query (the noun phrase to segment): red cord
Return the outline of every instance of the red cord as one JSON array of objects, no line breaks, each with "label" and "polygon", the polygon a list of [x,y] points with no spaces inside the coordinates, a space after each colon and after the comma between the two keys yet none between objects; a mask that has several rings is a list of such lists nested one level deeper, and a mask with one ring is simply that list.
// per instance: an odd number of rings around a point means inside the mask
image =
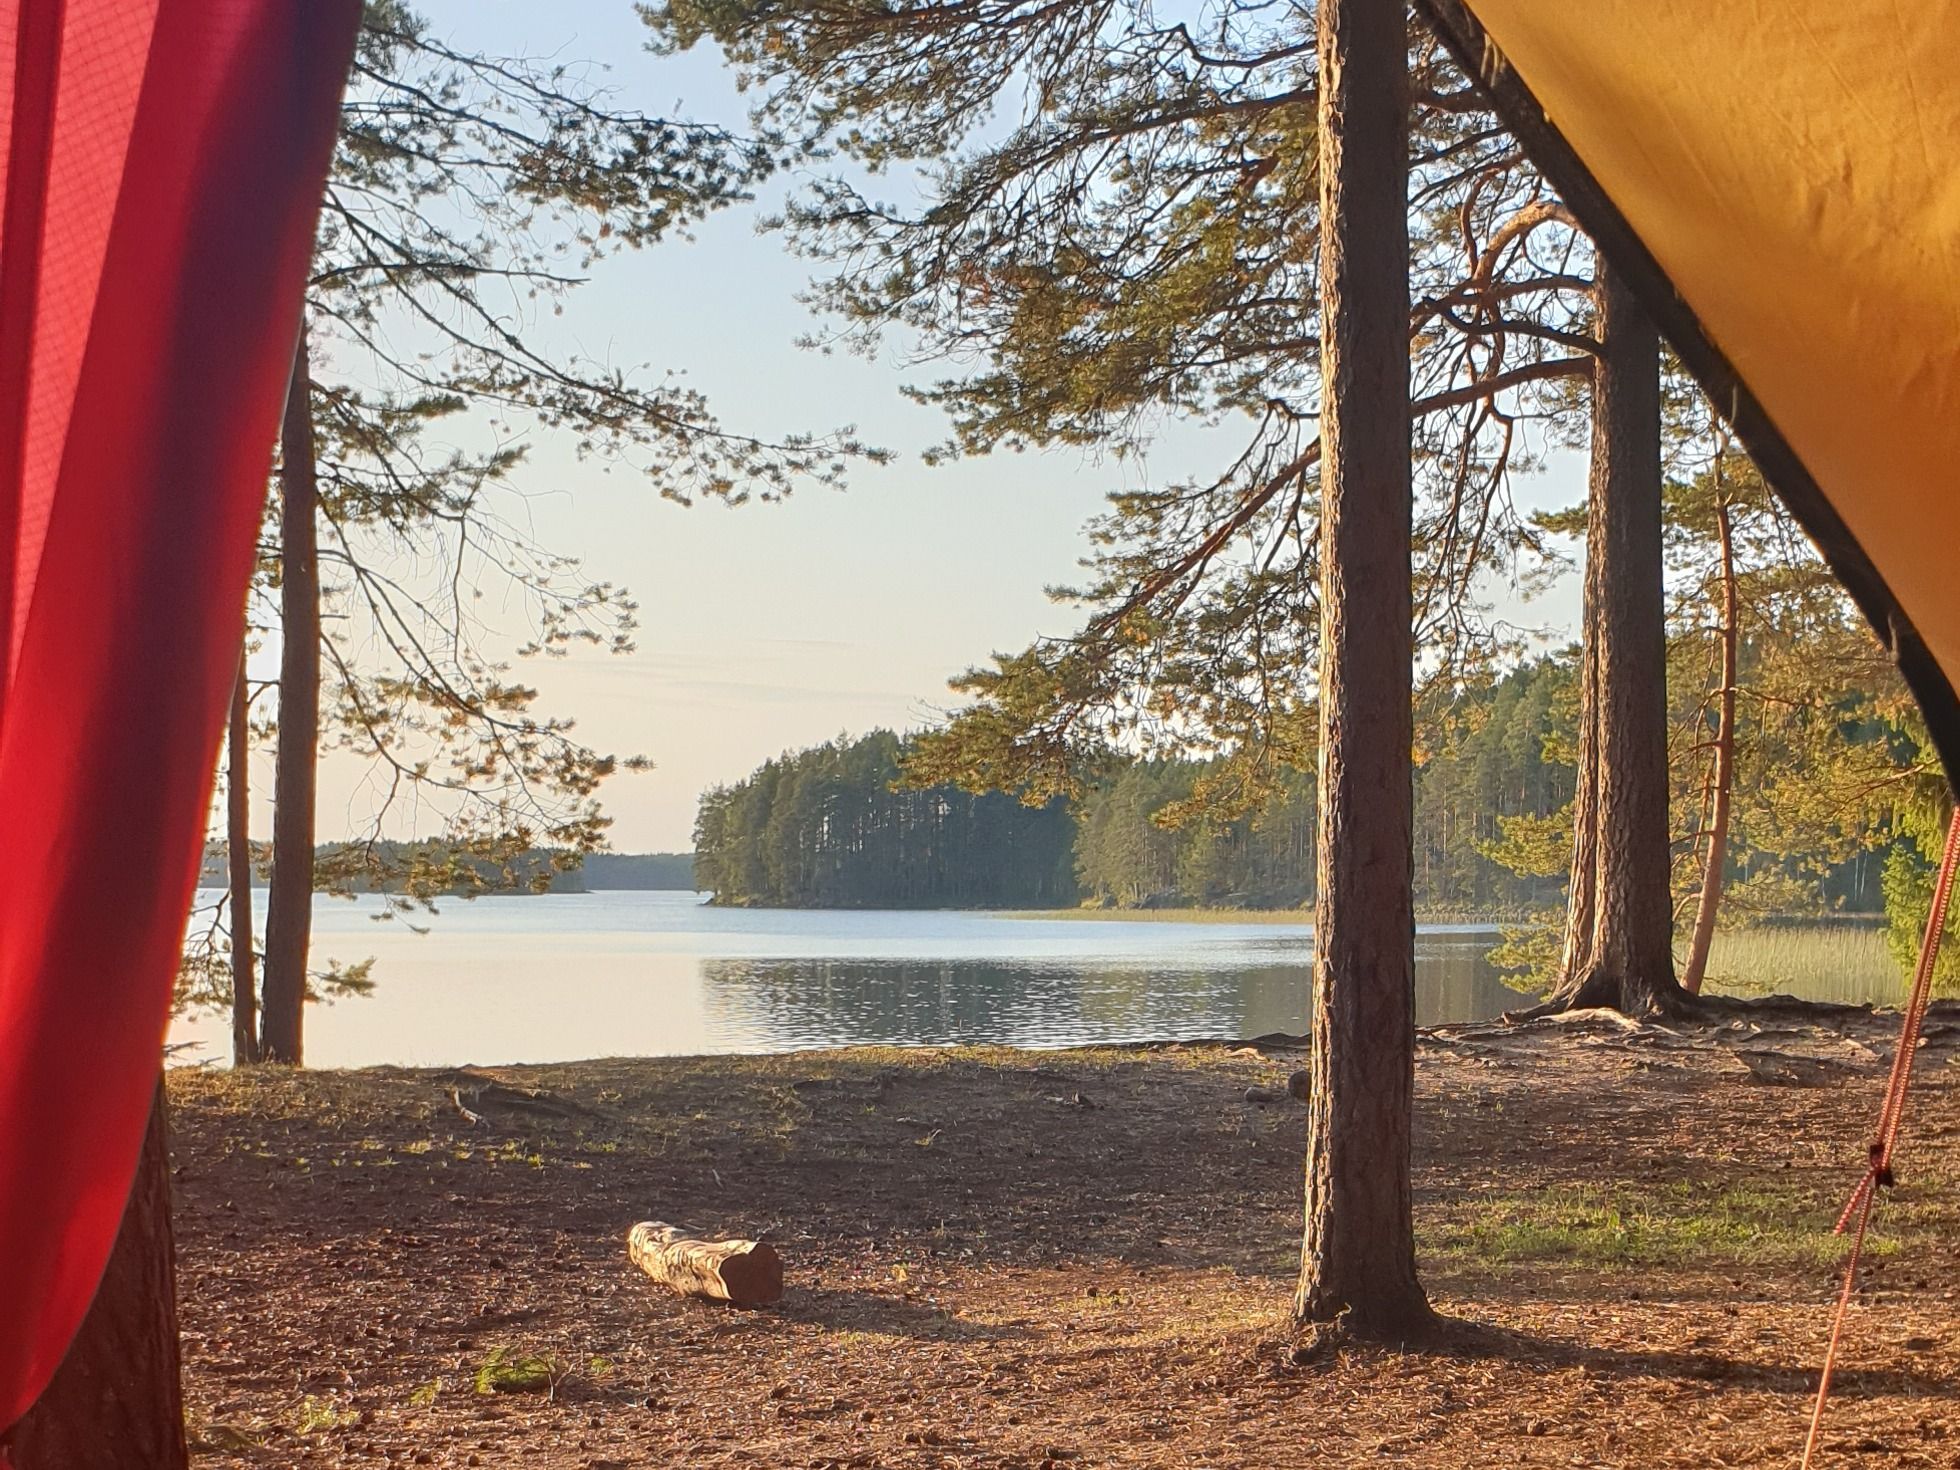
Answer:
[{"label": "red cord", "polygon": [[1855,1215],[1856,1227],[1844,1272],[1803,1455],[1802,1470],[1810,1470],[1820,1434],[1830,1385],[1877,1190],[1893,1183],[1892,1160],[1902,1126],[1913,1065],[1931,995],[1932,982],[1946,921],[1960,848],[1960,809],[1958,805],[1951,819],[1912,987],[1902,1016],[1901,1034],[1874,1138],[1869,1149],[1868,1166],[1835,1225],[1835,1233],[1843,1234]]}]

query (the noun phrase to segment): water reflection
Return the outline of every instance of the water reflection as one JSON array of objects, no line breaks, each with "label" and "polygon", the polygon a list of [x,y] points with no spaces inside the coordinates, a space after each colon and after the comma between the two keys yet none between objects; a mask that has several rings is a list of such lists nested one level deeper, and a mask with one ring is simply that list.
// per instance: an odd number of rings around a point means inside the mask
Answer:
[{"label": "water reflection", "polygon": [[[710,1031],[747,1038],[760,1050],[870,1042],[906,1045],[980,1042],[1039,1047],[1147,1039],[1242,1037],[1306,1029],[1310,944],[1301,943],[1294,962],[1194,968],[944,961],[712,958],[701,963],[702,994]],[[1489,1017],[1523,1002],[1483,958],[1489,938],[1423,943],[1417,965],[1418,1024]]]}]

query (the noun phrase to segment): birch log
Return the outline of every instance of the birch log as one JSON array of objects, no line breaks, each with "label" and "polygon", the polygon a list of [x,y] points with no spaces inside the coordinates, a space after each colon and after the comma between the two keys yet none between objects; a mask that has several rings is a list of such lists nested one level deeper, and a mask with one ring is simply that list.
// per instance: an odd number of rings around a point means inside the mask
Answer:
[{"label": "birch log", "polygon": [[628,1235],[628,1255],[645,1274],[683,1295],[726,1301],[739,1306],[760,1306],[779,1302],[783,1292],[783,1267],[777,1252],[768,1243],[746,1240],[712,1241],[692,1238],[686,1230],[664,1222],[650,1221],[634,1225]]}]

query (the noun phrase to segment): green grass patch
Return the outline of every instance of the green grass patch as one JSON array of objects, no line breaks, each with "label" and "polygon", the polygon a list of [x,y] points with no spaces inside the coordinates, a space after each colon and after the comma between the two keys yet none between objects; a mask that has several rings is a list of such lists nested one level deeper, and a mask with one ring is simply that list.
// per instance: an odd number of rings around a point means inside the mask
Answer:
[{"label": "green grass patch", "polygon": [[[1561,1186],[1534,1192],[1485,1196],[1449,1208],[1445,1219],[1424,1221],[1424,1247],[1439,1254],[1491,1265],[1553,1261],[1600,1268],[1778,1265],[1807,1266],[1834,1263],[1842,1258],[1846,1243],[1832,1233],[1836,1210],[1791,1191],[1746,1187],[1710,1189],[1681,1184],[1646,1187],[1628,1184]],[[1869,1240],[1867,1251],[1880,1256],[1896,1252],[1900,1241],[1894,1236]]]},{"label": "green grass patch", "polygon": [[351,1425],[358,1422],[358,1411],[338,1405],[330,1399],[307,1395],[296,1414],[295,1429],[298,1435],[307,1436],[330,1429]]},{"label": "green grass patch", "polygon": [[264,1449],[275,1431],[261,1424],[242,1425],[224,1421],[199,1421],[193,1418],[187,1424],[187,1446],[193,1454],[243,1454]]},{"label": "green grass patch", "polygon": [[557,1360],[544,1356],[514,1352],[507,1347],[498,1347],[479,1368],[473,1378],[477,1394],[552,1392],[565,1375],[565,1369]]}]

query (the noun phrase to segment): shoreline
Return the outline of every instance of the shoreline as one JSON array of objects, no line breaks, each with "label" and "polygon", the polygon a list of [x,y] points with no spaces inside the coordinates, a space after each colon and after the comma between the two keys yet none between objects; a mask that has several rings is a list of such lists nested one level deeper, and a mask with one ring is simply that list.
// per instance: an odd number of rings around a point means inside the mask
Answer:
[{"label": "shoreline", "polygon": [[[1024,910],[979,910],[1005,920],[1212,924],[1312,928],[1312,909],[1243,909],[1172,906],[1161,908],[1067,908]],[[1416,914],[1415,921],[1419,930],[1494,934],[1530,921],[1500,917],[1467,918],[1449,913]]]}]

